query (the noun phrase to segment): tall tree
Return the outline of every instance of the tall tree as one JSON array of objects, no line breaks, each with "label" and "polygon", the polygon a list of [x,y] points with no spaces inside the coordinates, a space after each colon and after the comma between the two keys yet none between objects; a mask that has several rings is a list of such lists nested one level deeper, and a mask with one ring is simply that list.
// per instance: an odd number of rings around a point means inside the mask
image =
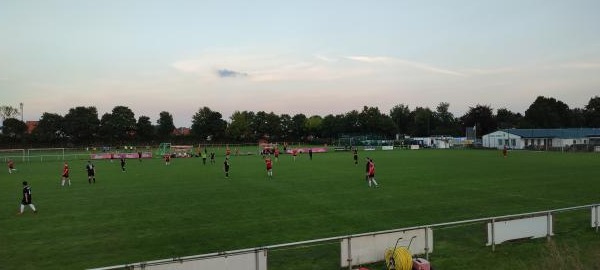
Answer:
[{"label": "tall tree", "polygon": [[321,134],[322,138],[326,138],[333,139],[337,138],[339,134],[343,133],[342,128],[342,123],[343,115],[339,115],[335,116],[331,114],[329,114],[324,117],[321,124],[322,133]]},{"label": "tall tree", "polygon": [[553,98],[547,98],[539,95],[536,99],[525,112],[525,116],[524,119],[529,127],[534,128],[565,128],[570,126],[571,119],[570,118],[570,109],[566,104]]},{"label": "tall tree", "polygon": [[474,107],[470,107],[467,113],[461,117],[462,126],[464,131],[468,127],[476,127],[476,133],[478,137],[487,134],[496,130],[497,128],[497,124],[491,107],[486,105],[477,105]]},{"label": "tall tree", "polygon": [[598,128],[600,128],[600,96],[593,96],[595,97],[591,98],[585,108],[586,125],[589,127]]},{"label": "tall tree", "polygon": [[135,130],[136,124],[135,115],[131,109],[125,106],[115,106],[112,111],[112,124],[115,130],[115,138],[120,141],[126,141],[132,138],[133,133]]},{"label": "tall tree", "polygon": [[320,136],[321,133],[322,117],[317,115],[313,115],[306,120],[306,128],[307,134],[311,137],[316,137]]},{"label": "tall tree", "polygon": [[173,132],[175,128],[173,120],[173,117],[169,112],[163,111],[159,113],[159,118],[157,121],[158,126],[157,129],[157,136],[161,139],[166,139],[170,137]]},{"label": "tall tree", "polygon": [[434,123],[435,119],[434,118],[433,113],[430,108],[426,107],[425,108],[421,107],[416,107],[414,111],[411,113],[412,115],[413,122],[411,126],[411,134],[414,136],[428,136],[432,135],[432,130],[435,128]]},{"label": "tall tree", "polygon": [[54,143],[59,141],[65,137],[64,128],[64,117],[58,114],[45,112],[41,117],[36,128],[32,132],[34,137],[39,141],[44,142]]},{"label": "tall tree", "polygon": [[515,113],[505,108],[500,108],[499,110],[498,108],[496,115],[496,119],[497,125],[499,129],[505,129],[516,128],[520,126],[522,121],[523,117],[520,113]]},{"label": "tall tree", "polygon": [[280,118],[280,122],[281,140],[285,141],[289,140],[292,135],[292,131],[293,123],[292,117],[288,114],[281,114],[279,118]]},{"label": "tall tree", "polygon": [[227,126],[227,122],[222,119],[221,113],[212,110],[208,107],[204,106],[206,107],[201,108],[196,112],[192,118],[192,124],[191,131],[193,135],[202,140],[210,138],[219,139],[223,140]]},{"label": "tall tree", "polygon": [[586,115],[586,111],[583,109],[579,108],[575,108],[570,110],[570,121],[569,126],[572,127],[576,127],[580,128],[587,127]]},{"label": "tall tree", "polygon": [[360,131],[363,133],[369,133],[380,134],[382,133],[381,128],[383,120],[382,114],[377,107],[370,107],[364,106],[362,111],[359,114],[358,118],[360,125]]},{"label": "tall tree", "polygon": [[249,141],[254,140],[254,132],[251,128],[251,124],[253,120],[254,116],[254,112],[245,111],[239,112],[241,111],[236,111],[230,116],[231,123],[228,125],[227,130],[228,136],[234,140],[239,141]]},{"label": "tall tree", "polygon": [[409,107],[403,104],[400,104],[393,107],[390,111],[390,115],[392,119],[398,128],[398,132],[402,134],[408,134],[410,131],[410,127],[414,120],[412,117],[413,115],[410,110]]},{"label": "tall tree", "polygon": [[2,134],[5,136],[10,138],[14,140],[15,139],[19,140],[24,138],[27,130],[27,128],[26,124],[22,121],[15,118],[8,118],[3,121],[3,130]]},{"label": "tall tree", "polygon": [[272,112],[271,113],[267,113],[263,111],[256,112],[256,114],[251,124],[252,128],[253,128],[258,139],[262,138],[266,138],[270,140],[277,140],[279,135],[281,135],[279,116],[278,116]]},{"label": "tall tree", "polygon": [[348,134],[357,133],[361,132],[362,129],[360,120],[359,116],[360,114],[357,110],[353,110],[349,112],[347,112],[344,116],[342,123],[343,121],[343,126],[342,130],[343,132]]},{"label": "tall tree", "polygon": [[308,135],[307,134],[306,126],[307,118],[304,114],[297,114],[292,117],[292,121],[293,123],[291,129],[291,131],[292,139],[299,140],[301,140],[304,136]]},{"label": "tall tree", "polygon": [[148,116],[140,116],[136,124],[136,137],[140,140],[144,142],[148,142],[152,140],[154,136],[154,132],[155,130]]},{"label": "tall tree", "polygon": [[449,135],[453,136],[455,135],[459,135],[461,130],[457,123],[457,121],[453,114],[449,112],[449,108],[450,104],[446,102],[442,102],[436,107],[436,111],[433,115],[435,124],[434,134],[443,135]]},{"label": "tall tree", "polygon": [[14,118],[20,114],[20,113],[18,109],[11,106],[10,106],[2,105],[4,106],[0,106],[0,120],[3,121],[6,119],[10,118]]},{"label": "tall tree", "polygon": [[100,121],[99,122],[97,109],[94,107],[85,107],[81,106],[79,107],[71,108],[64,118],[64,129],[65,133],[73,142],[80,143],[90,143],[94,141],[96,137]]}]

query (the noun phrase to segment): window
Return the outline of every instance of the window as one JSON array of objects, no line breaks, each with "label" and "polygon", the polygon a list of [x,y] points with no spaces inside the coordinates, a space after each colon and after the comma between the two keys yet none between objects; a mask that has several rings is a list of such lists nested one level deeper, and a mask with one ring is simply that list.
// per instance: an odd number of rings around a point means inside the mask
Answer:
[{"label": "window", "polygon": [[498,139],[498,145],[502,145],[503,140],[502,139]]},{"label": "window", "polygon": [[573,140],[573,144],[576,144],[576,140]]},{"label": "window", "polygon": [[511,144],[513,147],[516,146],[516,139],[511,139]]}]

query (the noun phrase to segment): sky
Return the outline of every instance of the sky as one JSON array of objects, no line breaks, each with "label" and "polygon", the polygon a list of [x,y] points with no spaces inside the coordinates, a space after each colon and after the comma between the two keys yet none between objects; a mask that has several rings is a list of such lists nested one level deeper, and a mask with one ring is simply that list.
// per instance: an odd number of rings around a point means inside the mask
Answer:
[{"label": "sky", "polygon": [[368,1],[343,0],[257,1],[170,0],[166,1],[138,0],[67,1],[55,0],[1,0],[0,5],[0,105],[24,106],[24,120],[38,120],[44,112],[64,114],[76,106],[95,106],[101,116],[116,106],[129,106],[137,117],[146,115],[155,123],[161,110],[173,114],[176,127],[190,127],[193,114],[205,106],[221,113],[226,121],[235,110],[263,111],[278,113],[316,115],[338,114],[375,105],[385,114],[397,104],[406,104],[412,111],[416,106],[434,108],[441,102],[450,102],[450,110],[457,118],[478,104],[524,113],[537,96],[553,97],[575,108],[583,108],[591,98],[600,94],[600,0],[519,0],[485,1],[478,0]]}]

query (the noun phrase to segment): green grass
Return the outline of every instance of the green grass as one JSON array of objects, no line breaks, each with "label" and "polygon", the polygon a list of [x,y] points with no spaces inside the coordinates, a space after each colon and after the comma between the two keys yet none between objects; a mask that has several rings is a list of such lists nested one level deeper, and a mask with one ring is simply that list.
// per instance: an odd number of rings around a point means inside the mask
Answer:
[{"label": "green grass", "polygon": [[[202,165],[201,159],[174,159],[169,167],[160,160],[128,160],[127,173],[121,173],[119,162],[97,161],[97,185],[88,185],[84,160],[70,162],[72,187],[60,188],[61,162],[16,162],[17,173],[10,175],[5,171],[0,175],[0,269],[82,269],[253,247],[389,229],[598,203],[600,156],[595,154],[578,154],[527,152],[511,152],[505,160],[498,151],[442,150],[420,150],[416,151],[360,152],[360,164],[355,166],[350,152],[317,154],[312,162],[303,154],[295,163],[285,154],[274,166],[274,180],[267,179],[263,160],[258,156],[233,156],[231,162],[231,177],[225,180],[222,168],[223,157],[219,156],[215,165]],[[499,245],[496,252],[485,246],[483,224],[435,230],[435,249],[430,258],[438,269],[469,269],[483,264],[485,269],[539,269],[550,251],[544,239]],[[560,213],[556,219],[556,239],[558,248],[576,250],[586,265],[592,265],[600,253],[599,235],[589,228],[589,212]],[[339,245],[333,244],[288,250],[276,250],[269,253],[269,269],[337,269],[339,265]],[[19,205],[23,179],[29,181],[33,191],[33,201],[40,212],[36,215],[27,210],[24,216],[15,216]],[[364,180],[364,155],[370,155],[376,163],[379,189],[369,189]]]}]

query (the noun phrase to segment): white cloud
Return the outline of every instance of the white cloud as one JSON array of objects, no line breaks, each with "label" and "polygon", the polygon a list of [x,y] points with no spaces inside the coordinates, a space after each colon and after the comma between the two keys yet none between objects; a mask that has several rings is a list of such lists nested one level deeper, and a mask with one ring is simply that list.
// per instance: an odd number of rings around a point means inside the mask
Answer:
[{"label": "white cloud", "polygon": [[377,57],[365,56],[347,56],[346,59],[373,64],[388,64],[409,67],[429,72],[462,77],[467,76],[467,75],[460,72],[442,68],[427,64],[418,62],[401,59],[397,58],[376,56]]}]

